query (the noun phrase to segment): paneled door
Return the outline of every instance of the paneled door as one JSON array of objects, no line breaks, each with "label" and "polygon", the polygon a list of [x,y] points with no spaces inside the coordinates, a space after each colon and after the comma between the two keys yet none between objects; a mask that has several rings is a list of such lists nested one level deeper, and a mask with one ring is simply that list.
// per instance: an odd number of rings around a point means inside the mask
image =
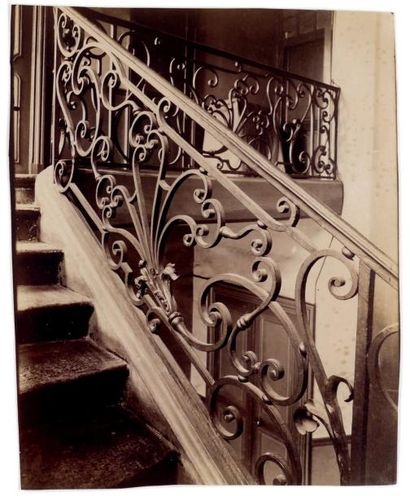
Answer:
[{"label": "paneled door", "polygon": [[10,158],[14,173],[21,174],[36,174],[49,164],[51,159],[51,123],[52,107],[53,53],[54,49],[52,9],[48,7],[23,5],[13,5],[11,12],[11,116],[11,135]]},{"label": "paneled door", "polygon": [[[273,452],[286,458],[286,450],[279,433],[258,404],[242,392],[238,396],[238,389],[226,387],[224,393],[220,396],[221,407],[232,405],[238,408],[244,420],[243,434],[230,442],[244,464],[251,470],[259,456],[266,452]],[[285,371],[283,378],[275,382],[275,390],[284,397],[291,391],[297,374],[296,365],[288,336],[284,328],[272,312],[265,311],[255,320],[249,329],[238,336],[237,345],[237,353],[241,354],[248,350],[254,350],[260,360],[275,358],[282,364]],[[212,300],[222,302],[229,308],[233,321],[255,308],[259,302],[257,298],[242,288],[232,285],[222,284],[212,292]],[[290,406],[278,406],[280,413],[291,432],[301,460],[303,471],[303,484],[310,484],[310,459],[311,443],[310,436],[301,436],[296,430],[293,420],[293,415],[296,409],[306,400],[312,389],[312,382],[309,378],[309,384],[304,396],[296,403]],[[223,350],[208,354],[208,368],[215,379],[228,375],[237,375],[237,371],[231,362],[229,354],[225,347]],[[273,464],[265,464],[265,481],[280,482],[280,470]],[[281,305],[294,323],[296,319],[296,314],[294,301],[287,298],[277,298]],[[308,309],[309,319],[313,327],[314,320],[314,308],[311,304]],[[217,338],[214,331],[209,329],[209,340]]]}]

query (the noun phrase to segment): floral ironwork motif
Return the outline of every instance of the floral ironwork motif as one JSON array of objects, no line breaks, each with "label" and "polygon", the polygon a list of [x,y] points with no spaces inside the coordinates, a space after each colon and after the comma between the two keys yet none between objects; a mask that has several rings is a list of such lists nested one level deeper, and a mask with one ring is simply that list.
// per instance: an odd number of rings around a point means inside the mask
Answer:
[{"label": "floral ironwork motif", "polygon": [[[225,174],[221,158],[226,149],[208,150],[187,139],[187,123],[194,124],[198,135],[207,133],[205,127],[122,58],[113,41],[109,43],[80,15],[75,22],[69,15],[70,9],[55,9],[57,64],[55,71],[55,91],[58,104],[55,119],[55,180],[62,192],[71,192],[87,204],[77,180],[77,173],[83,166],[92,172],[95,183],[95,205],[86,207],[90,216],[100,228],[102,245],[112,269],[122,278],[132,302],[146,313],[148,329],[156,333],[169,332],[182,342],[193,364],[210,389],[209,409],[216,428],[225,439],[232,440],[244,434],[245,422],[235,404],[225,405],[219,400],[224,387],[236,388],[257,403],[280,434],[287,457],[270,452],[262,453],[252,470],[261,483],[265,483],[264,468],[267,463],[274,463],[282,473],[273,483],[299,484],[302,479],[302,468],[292,433],[281,415],[280,407],[296,405],[293,422],[299,436],[312,432],[321,424],[325,426],[333,443],[343,483],[349,483],[350,455],[337,393],[343,383],[350,393],[346,401],[353,400],[353,387],[346,378],[326,374],[307,321],[306,286],[313,269],[318,263],[332,259],[340,265],[340,275],[330,278],[328,288],[331,296],[338,300],[354,299],[359,289],[355,255],[349,248],[320,250],[299,227],[300,208],[287,197],[281,197],[276,206],[276,215],[267,213],[241,191]],[[335,171],[330,145],[337,95],[322,86],[266,74],[264,91],[270,105],[267,111],[251,109],[247,96],[258,95],[262,87],[261,76],[256,77],[239,65],[232,73],[236,78],[227,101],[213,95],[198,96],[201,76],[211,67],[201,66],[194,71],[190,91],[197,104],[222,121],[252,145],[273,130],[289,143],[289,158],[295,153],[296,138],[309,113],[320,112],[326,144],[299,153],[299,162],[290,159],[288,165],[301,167],[298,173],[334,177]],[[200,340],[189,328],[173,291],[179,276],[172,261],[164,256],[169,234],[177,226],[181,231],[181,245],[211,250],[224,240],[246,240],[250,258],[247,276],[231,273],[214,275],[204,285],[199,296],[200,317],[207,326],[218,331],[216,340]],[[239,351],[238,339],[263,312],[271,312],[285,330],[298,372],[291,391],[286,396],[277,391],[276,384],[289,373],[276,357],[261,360],[255,350]],[[297,323],[293,322],[278,300],[282,284],[280,267],[275,260],[272,233],[284,233],[304,248],[308,255],[299,270],[295,288]],[[210,302],[210,292],[221,283],[238,285],[257,297],[259,305],[234,321],[231,309],[221,301]],[[223,203],[215,193],[214,183],[221,183],[255,218],[241,229],[235,230],[227,222]],[[193,350],[210,353],[221,349],[228,356],[236,374],[214,379]],[[300,403],[307,393],[309,368],[323,399],[322,405],[310,398]],[[186,69],[186,62],[172,59],[169,68],[169,78],[175,83],[175,74]],[[285,122],[278,117],[285,110],[299,110],[305,108],[293,121]],[[148,63],[153,63],[154,55],[145,41],[139,45]],[[131,183],[125,185],[120,174],[122,161],[131,175]],[[212,71],[207,83],[210,88],[217,88],[219,75]],[[154,185],[150,190],[143,172],[153,169]],[[131,33],[123,33],[117,41],[131,47]],[[176,168],[183,156],[194,167]],[[255,136],[241,134],[250,122]],[[193,205],[186,205],[187,191]],[[185,201],[177,202],[182,191]],[[162,46],[157,38],[153,45]]]}]

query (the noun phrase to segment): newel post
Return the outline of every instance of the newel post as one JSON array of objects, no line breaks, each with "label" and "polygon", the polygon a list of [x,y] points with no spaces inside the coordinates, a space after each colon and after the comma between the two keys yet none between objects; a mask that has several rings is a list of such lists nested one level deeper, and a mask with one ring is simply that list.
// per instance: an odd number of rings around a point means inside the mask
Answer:
[{"label": "newel post", "polygon": [[357,319],[354,389],[353,416],[352,425],[351,448],[351,484],[366,484],[367,439],[368,410],[369,402],[369,380],[367,368],[367,354],[371,343],[372,337],[374,302],[375,272],[367,266],[364,262],[360,261],[359,268],[358,312]]}]

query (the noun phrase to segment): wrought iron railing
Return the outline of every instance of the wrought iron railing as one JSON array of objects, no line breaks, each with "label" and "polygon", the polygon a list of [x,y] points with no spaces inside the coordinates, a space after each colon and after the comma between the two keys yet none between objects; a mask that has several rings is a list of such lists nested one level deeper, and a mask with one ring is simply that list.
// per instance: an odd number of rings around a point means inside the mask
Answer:
[{"label": "wrought iron railing", "polygon": [[[172,335],[206,384],[209,392],[209,411],[217,429],[225,439],[232,441],[242,436],[247,427],[246,419],[233,402],[226,403],[225,389],[232,388],[253,400],[280,437],[285,455],[270,450],[254,459],[253,473],[265,484],[264,466],[274,463],[282,474],[275,479],[279,483],[302,483],[302,464],[297,450],[294,431],[283,419],[281,407],[294,407],[293,422],[298,437],[308,434],[323,424],[334,446],[342,484],[360,481],[356,466],[363,465],[362,454],[366,423],[363,419],[368,393],[367,353],[371,347],[372,364],[377,368],[377,358],[385,333],[370,347],[377,325],[372,319],[375,279],[397,292],[398,274],[396,264],[338,216],[296,184],[287,174],[272,166],[271,162],[204,109],[75,10],[61,7],[55,10],[56,64],[55,71],[55,101],[56,123],[55,180],[61,191],[75,197],[101,234],[101,242],[109,263],[126,284],[131,301],[145,312],[149,331]],[[347,378],[328,373],[315,342],[308,319],[307,287],[317,269],[325,260],[332,268],[327,288],[335,302],[357,301],[356,362],[354,384]],[[206,251],[211,258],[217,246],[225,242],[246,241],[250,266],[238,268],[238,273],[214,273],[203,286],[199,295],[199,315],[205,325],[215,330],[214,339],[201,339],[183,314],[177,290],[178,271],[185,270],[184,264],[175,267],[166,243],[171,233],[180,233],[179,251],[182,247]],[[217,165],[221,162],[180,132],[181,117],[214,140],[219,146],[283,196],[268,212]],[[297,372],[290,392],[279,393],[278,385],[289,373],[275,356],[261,358],[256,350],[240,351],[239,341],[263,312],[271,312],[285,330]],[[297,319],[291,319],[280,300],[282,278],[286,276],[277,259],[277,236],[300,247],[303,259],[296,260],[298,277],[292,282]],[[231,309],[223,301],[213,300],[209,295],[221,282],[245,288],[259,303],[234,321]],[[224,353],[235,372],[218,378],[212,376],[197,352]],[[338,391],[343,383],[349,390],[347,401],[354,399],[351,455]],[[334,247],[324,247],[306,233],[300,220],[301,214],[315,222],[317,229],[331,235]],[[234,202],[247,212],[246,223],[239,228],[229,222],[229,209]],[[91,172],[95,199],[90,201],[89,186],[82,188],[82,165]],[[130,174],[123,174],[113,164],[118,153],[126,159]],[[308,387],[310,371],[322,399],[310,396]],[[174,166],[183,154],[195,167],[182,170]],[[116,121],[116,138],[113,132],[113,116],[120,112],[122,117]],[[126,143],[126,152],[120,150],[122,141]],[[144,169],[149,164],[154,172]]]},{"label": "wrought iron railing", "polygon": [[[82,10],[123,46],[226,126],[263,155],[276,166],[295,177],[305,178],[314,177],[336,179],[336,147],[339,88],[261,64],[209,47],[158,32],[143,26],[118,19],[87,9]],[[253,170],[208,135],[195,121],[186,118],[183,112],[174,116],[179,133],[205,156],[213,159],[216,165],[224,171],[251,175]],[[111,125],[112,138],[118,149],[117,160],[126,164],[130,163],[130,150],[128,142],[119,147],[120,138],[116,133],[116,125]],[[173,161],[182,169],[196,165],[189,155],[178,149]],[[147,83],[134,74],[131,79],[137,86]],[[121,111],[117,110],[111,117],[114,122],[120,118]],[[155,95],[155,88],[150,87],[150,91]]]}]

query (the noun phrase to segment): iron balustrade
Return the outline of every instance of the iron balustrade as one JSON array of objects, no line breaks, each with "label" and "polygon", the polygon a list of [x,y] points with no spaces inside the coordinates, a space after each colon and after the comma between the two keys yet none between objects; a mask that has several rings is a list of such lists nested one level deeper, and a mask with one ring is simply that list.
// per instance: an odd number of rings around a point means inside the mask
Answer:
[{"label": "iron balustrade", "polygon": [[[114,18],[83,7],[83,12],[130,52],[162,76],[263,155],[275,166],[295,177],[335,179],[337,174],[336,156],[337,114],[340,91],[337,87],[248,60],[210,47],[158,32],[141,25]],[[187,119],[183,112],[174,116],[180,134],[204,155],[212,158],[220,169],[230,173],[252,175],[252,169],[236,157],[232,156],[226,148],[210,138],[194,121]],[[121,139],[114,134],[118,126],[114,125],[110,129],[118,151],[117,160],[126,164],[130,163],[128,143],[120,144]],[[178,150],[180,154],[173,158],[180,168],[194,167],[194,161],[183,151]],[[147,84],[134,74],[131,79],[137,86]],[[117,123],[121,112],[117,111],[113,118]],[[149,87],[153,95],[156,88]]]},{"label": "iron balustrade", "polygon": [[[55,8],[55,142],[54,175],[61,192],[75,197],[95,224],[109,263],[122,279],[133,303],[146,314],[147,331],[172,334],[209,389],[209,413],[221,437],[231,441],[245,434],[246,420],[234,404],[225,405],[221,398],[226,388],[232,388],[252,399],[280,435],[286,457],[269,450],[255,460],[253,471],[260,483],[265,483],[264,468],[269,462],[275,464],[281,472],[275,483],[299,484],[302,480],[302,465],[293,435],[281,415],[280,407],[296,405],[293,421],[299,436],[307,435],[323,424],[334,446],[342,484],[357,482],[360,478],[352,464],[362,464],[360,451],[366,427],[362,406],[368,402],[368,381],[375,376],[381,386],[378,359],[387,331],[372,344],[372,325],[369,309],[374,303],[374,279],[381,281],[398,291],[398,273],[396,264],[341,218],[311,196],[283,171],[273,167],[268,157],[256,150],[233,128],[213,116],[204,99],[193,100],[143,62],[74,8]],[[356,340],[356,364],[354,384],[345,377],[327,374],[308,322],[307,286],[314,271],[324,261],[333,261],[334,273],[329,279],[328,290],[336,302],[358,300]],[[175,290],[178,278],[173,260],[166,260],[168,236],[182,227],[180,246],[205,250],[210,254],[223,241],[246,240],[250,259],[247,276],[233,272],[212,274],[199,293],[199,315],[204,324],[216,331],[214,340],[202,340],[188,326]],[[256,349],[239,352],[238,339],[263,312],[272,312],[286,332],[297,372],[291,391],[283,396],[275,387],[288,373],[276,357],[260,359]],[[272,239],[278,235],[291,240],[304,251],[305,257],[299,266],[293,287],[297,322],[291,319],[278,298],[281,292],[283,275]],[[220,153],[227,154],[283,195],[269,213],[247,194],[221,167]],[[221,282],[243,288],[260,302],[251,310],[233,321],[231,309],[221,301],[212,301],[210,294]],[[236,373],[215,379],[196,352],[225,353]],[[322,248],[301,228],[301,212],[334,238],[337,248]],[[340,385],[348,388],[347,401],[353,401],[352,451],[350,455],[340,400]],[[238,229],[227,221],[226,194],[246,209],[251,219]],[[79,170],[85,164],[91,168],[96,201],[91,205],[81,188]],[[218,153],[212,154],[181,132],[181,122],[218,145]],[[311,397],[299,404],[306,394],[310,370],[322,399]],[[111,167],[121,155],[131,175],[131,186],[124,183],[120,168]],[[181,156],[189,160],[190,168],[179,168]],[[149,192],[147,177],[153,178],[154,185]],[[310,91],[310,110],[315,98]],[[372,363],[367,363],[369,349]]]}]

